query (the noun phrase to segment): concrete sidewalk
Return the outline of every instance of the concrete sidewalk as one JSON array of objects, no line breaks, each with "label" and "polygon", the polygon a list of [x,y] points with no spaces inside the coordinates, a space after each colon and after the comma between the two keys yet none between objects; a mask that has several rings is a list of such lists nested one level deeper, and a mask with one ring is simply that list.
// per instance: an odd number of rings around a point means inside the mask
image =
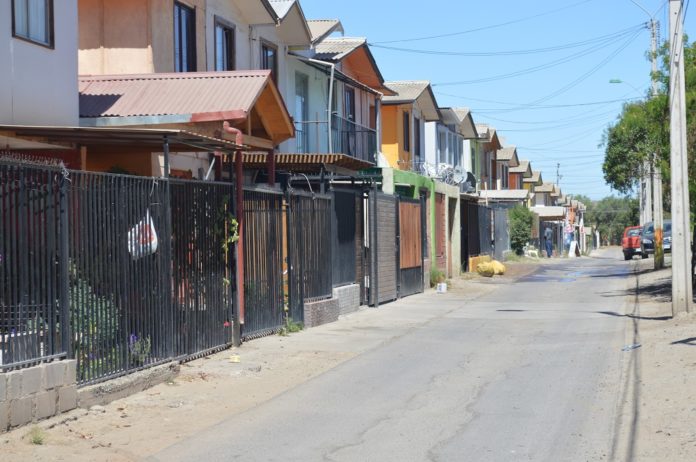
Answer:
[{"label": "concrete sidewalk", "polygon": [[432,290],[382,306],[378,309],[366,308],[341,318],[338,322],[306,330],[286,337],[274,336],[265,337],[205,358],[182,364],[179,375],[170,381],[103,406],[94,406],[88,410],[82,409],[38,424],[45,441],[43,445],[31,445],[26,436],[30,428],[21,428],[3,435],[0,449],[4,456],[21,460],[120,461],[141,460],[203,429],[260,404],[321,374],[356,356],[399,338],[411,331],[445,315],[463,304],[496,290],[498,283],[511,283],[517,278],[534,271],[539,264],[533,263],[512,264],[508,275],[493,280],[474,277],[456,279],[447,294],[437,294]]}]

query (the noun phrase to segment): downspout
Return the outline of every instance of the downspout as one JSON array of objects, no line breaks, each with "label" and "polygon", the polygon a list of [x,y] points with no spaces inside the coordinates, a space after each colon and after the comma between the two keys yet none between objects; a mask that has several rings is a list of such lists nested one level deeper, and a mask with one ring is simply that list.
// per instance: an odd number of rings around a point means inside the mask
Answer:
[{"label": "downspout", "polygon": [[331,127],[333,107],[333,97],[335,74],[335,64],[323,61],[310,58],[307,58],[309,62],[311,62],[325,66],[330,67],[330,76],[329,89],[327,109],[327,121],[328,143],[329,154],[333,154],[332,130]]},{"label": "downspout", "polygon": [[237,293],[236,298],[239,318],[237,322],[241,327],[244,323],[245,311],[244,286],[244,219],[243,168],[243,158],[242,151],[238,148],[243,145],[243,132],[240,130],[231,126],[226,120],[223,124],[223,132],[235,135],[235,143],[238,147],[235,151],[235,197],[238,228],[237,254],[236,269],[236,285]]}]

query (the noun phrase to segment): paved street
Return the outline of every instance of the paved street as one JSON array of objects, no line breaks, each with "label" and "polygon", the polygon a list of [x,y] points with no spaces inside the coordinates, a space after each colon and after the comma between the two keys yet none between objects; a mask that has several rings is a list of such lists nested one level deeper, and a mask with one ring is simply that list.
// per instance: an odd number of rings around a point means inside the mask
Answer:
[{"label": "paved street", "polygon": [[[400,301],[404,309],[438,307],[442,314],[397,336],[264,403],[187,438],[153,456],[151,460],[336,461],[521,461],[580,461],[618,458],[615,436],[623,356],[626,321],[623,315],[631,282],[631,264],[606,251],[595,258],[555,261],[512,284],[503,279],[489,281],[502,286],[475,301],[463,302],[461,292],[454,291],[446,295],[423,294]],[[352,332],[346,331],[344,341],[349,340]]]}]

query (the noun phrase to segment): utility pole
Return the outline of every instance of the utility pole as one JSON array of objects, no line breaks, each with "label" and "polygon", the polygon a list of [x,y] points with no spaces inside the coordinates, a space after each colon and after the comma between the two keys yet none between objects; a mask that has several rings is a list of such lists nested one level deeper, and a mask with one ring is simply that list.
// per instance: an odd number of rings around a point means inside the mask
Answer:
[{"label": "utility pole", "polygon": [[[652,200],[653,214],[652,219],[655,231],[654,236],[654,268],[657,269],[664,267],[663,232],[663,214],[662,205],[663,201],[662,192],[662,177],[657,155],[654,151],[651,155],[650,159],[646,161],[649,169],[649,180],[652,184]],[[657,71],[658,67],[657,60],[657,51],[659,23],[651,17],[650,25],[651,33],[651,53],[652,71],[651,75],[652,87],[652,99],[658,96],[658,88]]]},{"label": "utility pole", "polygon": [[688,190],[688,176],[686,124],[684,58],[683,49],[683,0],[669,0],[670,62],[670,158],[672,209],[672,308],[673,316],[691,311],[692,299],[690,232],[689,234],[690,208]]}]

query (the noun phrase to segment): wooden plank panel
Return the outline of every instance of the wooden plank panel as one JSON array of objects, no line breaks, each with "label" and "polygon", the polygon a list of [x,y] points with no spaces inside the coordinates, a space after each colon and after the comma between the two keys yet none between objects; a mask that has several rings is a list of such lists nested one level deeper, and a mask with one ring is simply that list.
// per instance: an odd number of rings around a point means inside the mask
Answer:
[{"label": "wooden plank panel", "polygon": [[379,195],[377,202],[378,260],[378,283],[379,301],[381,302],[393,300],[397,298],[397,283],[396,224],[396,200],[393,196]]},{"label": "wooden plank panel", "polygon": [[420,267],[422,262],[421,235],[421,215],[420,204],[416,203],[400,202],[400,220],[399,224],[400,230],[400,269]]}]

